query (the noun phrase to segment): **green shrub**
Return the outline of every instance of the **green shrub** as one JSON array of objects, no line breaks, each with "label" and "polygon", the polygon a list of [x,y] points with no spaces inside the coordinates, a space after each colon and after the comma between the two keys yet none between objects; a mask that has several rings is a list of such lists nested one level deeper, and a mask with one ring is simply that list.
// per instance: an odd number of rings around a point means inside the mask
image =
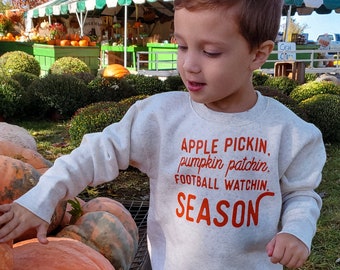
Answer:
[{"label": "green shrub", "polygon": [[73,115],[76,110],[88,104],[89,96],[89,92],[87,86],[79,79],[69,74],[48,74],[46,76],[32,82],[28,89],[28,92],[30,96],[30,111],[36,116],[47,116],[54,113],[59,114],[64,117],[69,117]]},{"label": "green shrub", "polygon": [[340,96],[332,94],[317,94],[310,98],[303,100],[299,105],[305,110],[309,117],[311,122],[315,124],[321,131],[325,142],[340,142]]},{"label": "green shrub", "polygon": [[39,62],[35,59],[35,57],[25,52],[21,51],[10,51],[12,52],[7,52],[4,54],[0,56],[0,70],[2,70],[3,74],[10,76],[11,76],[16,73],[23,72],[27,72],[35,75],[38,76],[40,75],[40,66]]},{"label": "green shrub", "polygon": [[182,91],[186,90],[186,88],[180,76],[176,75],[177,76],[170,76],[165,79],[163,83],[164,83],[163,91],[165,92],[172,91]]},{"label": "green shrub", "polygon": [[270,77],[265,81],[264,85],[277,88],[278,90],[284,94],[288,95],[299,85],[298,82],[287,77]]},{"label": "green shrub", "polygon": [[95,79],[95,75],[94,75],[90,72],[79,72],[72,75],[76,76],[75,77],[83,81],[86,85],[90,83],[91,81]]},{"label": "green shrub", "polygon": [[152,95],[158,93],[164,92],[165,90],[164,83],[158,77],[152,76],[148,76],[137,74],[130,74],[126,76],[125,75],[124,79],[135,91],[137,95]]},{"label": "green shrub", "polygon": [[91,95],[91,102],[93,103],[103,101],[119,101],[126,98],[136,95],[136,91],[123,79],[113,78],[109,78],[97,77],[88,84]]},{"label": "green shrub", "polygon": [[275,88],[273,88],[269,86],[257,86],[256,88],[262,95],[274,98],[275,99],[283,104],[303,119],[307,121],[309,121],[308,115],[306,113],[298,104],[297,102],[288,96],[284,94]]},{"label": "green shrub", "polygon": [[305,80],[306,84],[308,82],[315,81],[317,79],[318,75],[319,74],[313,73],[306,73],[305,76]]},{"label": "green shrub", "polygon": [[261,71],[257,71],[259,70],[253,72],[252,80],[254,87],[259,86],[261,86],[265,84],[265,83],[271,76]]},{"label": "green shrub", "polygon": [[140,96],[131,97],[120,102],[115,102],[111,101],[94,103],[87,106],[78,110],[72,118],[70,122],[69,132],[72,145],[78,145],[81,141],[83,136],[88,133],[99,132],[103,130],[107,126],[115,122],[120,121],[132,104],[139,100],[143,99],[147,96],[140,95]]},{"label": "green shrub", "polygon": [[68,57],[63,57],[58,59],[54,62],[50,68],[49,73],[54,74],[73,74],[85,72],[90,72],[90,69],[85,62],[75,57],[71,57],[67,56]]},{"label": "green shrub", "polygon": [[323,94],[331,94],[340,95],[340,86],[335,85],[333,82],[323,81],[319,82],[315,81],[313,81],[301,85],[296,87],[290,94],[290,97],[297,101],[299,103],[304,100],[313,97],[314,95]]},{"label": "green shrub", "polygon": [[23,96],[24,90],[22,86],[15,80],[7,76],[0,75],[0,114],[3,118],[7,119],[16,116],[21,115],[24,101]]},{"label": "green shrub", "polygon": [[39,78],[40,77],[36,75],[31,73],[25,72],[20,72],[16,73],[11,76],[12,78],[13,79],[19,82],[20,85],[25,89],[27,89],[31,83],[35,80]]}]

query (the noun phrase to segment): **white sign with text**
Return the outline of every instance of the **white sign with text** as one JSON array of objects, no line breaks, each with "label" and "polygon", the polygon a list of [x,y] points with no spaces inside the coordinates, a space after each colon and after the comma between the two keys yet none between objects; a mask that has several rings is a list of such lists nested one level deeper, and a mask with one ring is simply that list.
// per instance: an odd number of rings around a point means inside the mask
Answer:
[{"label": "white sign with text", "polygon": [[283,61],[287,61],[296,60],[296,43],[292,42],[279,42],[278,45],[278,60]]}]

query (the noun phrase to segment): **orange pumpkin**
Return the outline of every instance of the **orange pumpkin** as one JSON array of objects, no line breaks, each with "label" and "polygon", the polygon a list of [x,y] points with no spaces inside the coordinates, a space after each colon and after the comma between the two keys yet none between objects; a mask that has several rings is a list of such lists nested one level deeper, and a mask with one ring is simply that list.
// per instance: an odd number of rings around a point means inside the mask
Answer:
[{"label": "orange pumpkin", "polygon": [[14,200],[18,198],[25,193],[34,186],[36,185],[41,175],[33,166],[20,160],[11,157],[0,155],[0,176],[1,174],[0,183],[0,204],[4,204],[13,202]]},{"label": "orange pumpkin", "polygon": [[52,39],[50,40],[48,40],[47,43],[49,45],[55,45],[56,44],[56,40]]},{"label": "orange pumpkin", "polygon": [[134,240],[124,226],[117,217],[105,211],[100,211],[96,212],[91,212],[85,214],[78,219],[74,225],[67,226],[59,232],[56,236],[70,238],[77,240],[96,250],[109,260],[116,269],[129,269],[132,263],[138,247],[138,241],[134,241]]},{"label": "orange pumpkin", "polygon": [[105,78],[109,78],[112,77],[117,78],[121,78],[125,76],[130,74],[129,70],[123,66],[119,64],[110,64],[104,68],[102,76]]},{"label": "orange pumpkin", "polygon": [[91,41],[90,37],[86,35],[85,35],[81,37],[81,39],[86,40],[89,42]]},{"label": "orange pumpkin", "polygon": [[79,42],[75,40],[73,40],[69,43],[71,43],[71,46],[79,46]]},{"label": "orange pumpkin", "polygon": [[21,242],[15,244],[12,249],[14,261],[14,270],[24,270],[28,269],[41,270],[51,269],[49,270],[73,270],[77,269],[86,270],[114,270],[114,268],[106,258],[98,252],[84,244],[78,241],[72,239],[52,237],[48,237],[49,243],[46,245],[40,244],[36,238]]},{"label": "orange pumpkin", "polygon": [[[13,158],[8,156],[0,155],[0,204],[4,204],[11,203],[18,198],[35,186],[39,180],[41,175],[33,166],[18,159]],[[66,202],[63,201],[58,204],[51,221],[50,225],[48,229],[48,233],[50,233],[56,229],[59,225],[64,215],[66,207]],[[15,239],[15,242],[31,238],[36,236],[36,229],[30,229]]]},{"label": "orange pumpkin", "polygon": [[59,39],[55,39],[55,45],[60,46],[61,44],[61,40]]},{"label": "orange pumpkin", "polygon": [[80,40],[80,36],[77,34],[70,34],[70,39],[74,41],[79,41]]},{"label": "orange pumpkin", "polygon": [[117,217],[135,241],[138,241],[138,229],[134,220],[129,211],[119,202],[110,198],[104,197],[99,197],[92,199],[84,204],[83,203],[82,210],[82,214],[91,213],[89,212],[105,211],[112,214]]},{"label": "orange pumpkin", "polygon": [[89,42],[89,46],[96,46],[98,44],[94,41],[90,41],[92,42]]},{"label": "orange pumpkin", "polygon": [[79,46],[86,47],[84,46],[88,46],[89,41],[85,39],[81,39],[80,41],[79,39]]},{"label": "orange pumpkin", "polygon": [[70,46],[71,44],[70,45],[70,40],[66,39],[64,39],[60,41],[60,46]]},{"label": "orange pumpkin", "polygon": [[13,255],[12,250],[12,241],[5,243],[0,243],[0,270],[9,270],[13,269],[14,263]]},{"label": "orange pumpkin", "polygon": [[0,155],[2,155],[14,158],[20,160],[33,166],[36,170],[42,174],[43,173],[49,168],[52,166],[52,162],[51,162],[47,160],[39,153],[31,149],[23,147],[21,145],[14,143],[13,142],[4,140],[5,141],[0,141]]}]

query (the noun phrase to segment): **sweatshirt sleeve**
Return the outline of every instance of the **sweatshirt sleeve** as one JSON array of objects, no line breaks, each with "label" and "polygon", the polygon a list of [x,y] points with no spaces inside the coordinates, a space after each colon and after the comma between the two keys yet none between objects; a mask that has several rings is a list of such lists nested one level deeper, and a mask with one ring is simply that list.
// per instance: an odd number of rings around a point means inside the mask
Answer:
[{"label": "sweatshirt sleeve", "polygon": [[312,125],[309,125],[308,131],[305,134],[305,138],[297,138],[297,142],[292,141],[297,151],[294,153],[292,161],[281,179],[281,185],[283,205],[282,212],[282,221],[281,219],[282,228],[281,232],[289,233],[300,239],[310,250],[312,240],[315,234],[316,230],[317,221],[319,217],[322,204],[321,198],[315,191],[321,181],[322,175],[322,170],[326,160],[326,155],[324,145],[322,138],[321,132]]},{"label": "sweatshirt sleeve", "polygon": [[[99,133],[94,133],[85,135],[80,146],[67,155],[62,156],[56,160],[53,166],[42,175],[37,185],[28,192],[15,201],[49,223],[55,208],[59,201],[70,199],[76,196],[88,186],[95,186],[112,180],[118,176],[120,170],[128,169],[131,159],[131,136],[134,125],[137,110],[136,106],[132,106],[128,112],[120,122],[111,125]],[[138,154],[143,161],[143,151],[136,148],[139,144],[134,143],[135,156]]]}]

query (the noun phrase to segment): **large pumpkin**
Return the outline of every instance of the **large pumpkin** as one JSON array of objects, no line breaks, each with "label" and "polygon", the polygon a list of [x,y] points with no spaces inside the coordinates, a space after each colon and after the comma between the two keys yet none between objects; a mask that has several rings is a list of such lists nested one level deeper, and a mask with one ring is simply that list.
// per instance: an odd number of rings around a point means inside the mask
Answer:
[{"label": "large pumpkin", "polygon": [[132,263],[137,250],[138,243],[135,243],[132,237],[116,216],[104,211],[99,211],[97,212],[93,212],[87,213],[80,217],[74,225],[67,226],[59,232],[56,236],[69,238],[77,240],[96,250],[106,257],[116,269],[128,270]]},{"label": "large pumpkin", "polygon": [[[132,263],[138,247],[138,229],[131,215],[120,203],[108,198],[99,198],[91,200],[83,205],[83,210],[82,214],[75,224],[67,226],[60,231],[57,235],[57,237],[66,237],[78,240],[86,244],[95,249],[105,256],[113,265],[117,269],[128,269]],[[109,210],[114,213],[116,214],[109,213]]]},{"label": "large pumpkin", "polygon": [[12,241],[5,243],[0,243],[0,270],[12,270],[14,265],[14,262],[12,250]]},{"label": "large pumpkin", "polygon": [[78,269],[85,270],[114,270],[114,268],[106,258],[98,252],[86,245],[78,241],[72,239],[52,237],[48,237],[49,243],[46,245],[40,244],[36,238],[24,241],[14,244],[13,248],[14,266],[14,270],[24,270],[28,269],[41,270],[74,270]]},{"label": "large pumpkin", "polygon": [[130,74],[129,70],[127,69],[123,66],[119,64],[110,64],[104,68],[102,76],[105,78],[121,78],[125,76]]},{"label": "large pumpkin", "polygon": [[33,166],[20,160],[13,158],[8,156],[0,155],[0,176],[1,174],[0,183],[0,204],[4,204],[13,202],[14,200],[18,198],[29,190],[36,185],[41,175]]},{"label": "large pumpkin", "polygon": [[99,197],[92,199],[84,204],[83,203],[82,210],[83,214],[92,212],[101,211],[105,211],[110,213],[117,217],[126,229],[130,234],[134,241],[138,242],[138,229],[136,224],[130,212],[119,202],[110,198],[104,197]]},{"label": "large pumpkin", "polygon": [[[4,204],[11,203],[27,192],[37,184],[41,175],[33,166],[18,159],[13,158],[8,156],[0,155],[0,204]],[[57,206],[51,221],[48,231],[50,233],[56,229],[59,225],[64,215],[66,206],[66,202],[60,202]],[[36,236],[36,229],[30,229],[15,240],[15,242],[31,238]]]},{"label": "large pumpkin", "polygon": [[10,141],[4,140],[0,142],[0,155],[8,156],[22,161],[31,165],[37,170],[41,173],[44,173],[46,170],[52,166],[52,162],[51,162],[44,158],[41,154],[36,151],[22,146],[16,143]]}]

